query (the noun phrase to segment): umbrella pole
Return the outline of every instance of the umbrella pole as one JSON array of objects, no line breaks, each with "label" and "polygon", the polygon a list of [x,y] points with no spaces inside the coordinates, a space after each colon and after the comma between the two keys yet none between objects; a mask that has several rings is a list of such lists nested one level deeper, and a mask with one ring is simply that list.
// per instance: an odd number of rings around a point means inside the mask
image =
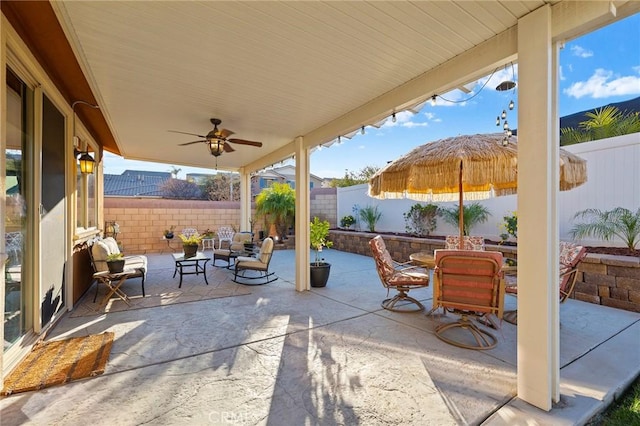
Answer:
[{"label": "umbrella pole", "polygon": [[459,180],[459,249],[462,250],[464,249],[464,226],[463,205],[463,181],[462,183],[463,175],[463,163],[464,162],[460,161]]}]

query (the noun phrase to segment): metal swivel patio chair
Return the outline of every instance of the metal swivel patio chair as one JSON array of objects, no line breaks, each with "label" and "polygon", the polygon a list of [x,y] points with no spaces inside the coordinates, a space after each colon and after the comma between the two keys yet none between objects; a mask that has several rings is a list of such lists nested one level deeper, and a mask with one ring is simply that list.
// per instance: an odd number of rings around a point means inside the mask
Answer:
[{"label": "metal swivel patio chair", "polygon": [[[585,247],[569,242],[560,241],[559,246],[559,257],[560,261],[559,270],[560,275],[559,294],[560,303],[564,303],[570,296],[573,292],[576,283],[578,272],[577,266],[586,256],[587,252]],[[505,311],[504,316],[504,320],[512,324],[517,325],[517,310],[513,310]],[[514,282],[506,287],[506,292],[513,295],[517,295],[518,291],[517,282]]]},{"label": "metal swivel patio chair", "polygon": [[[420,301],[406,294],[412,289],[427,287],[429,284],[429,276],[424,269],[413,265],[409,265],[410,262],[404,263],[395,262],[391,257],[381,236],[379,235],[369,241],[378,274],[383,285],[387,290],[387,296],[391,288],[398,291],[394,297],[385,299],[381,304],[382,308],[397,312],[416,312],[421,311],[425,308]],[[418,308],[411,308],[411,304],[415,304]]]},{"label": "metal swivel patio chair", "polygon": [[[447,343],[464,348],[480,350],[491,349],[497,345],[497,338],[492,334],[476,324],[475,319],[491,324],[491,328],[497,328],[497,324],[493,321],[493,317],[502,318],[504,303],[504,279],[501,269],[503,260],[501,252],[485,251],[445,250],[435,250],[435,257],[436,267],[434,273],[434,309],[440,308],[460,316],[459,321],[443,323],[437,326],[435,332],[436,336]],[[467,331],[466,335],[459,332],[460,330]]]}]

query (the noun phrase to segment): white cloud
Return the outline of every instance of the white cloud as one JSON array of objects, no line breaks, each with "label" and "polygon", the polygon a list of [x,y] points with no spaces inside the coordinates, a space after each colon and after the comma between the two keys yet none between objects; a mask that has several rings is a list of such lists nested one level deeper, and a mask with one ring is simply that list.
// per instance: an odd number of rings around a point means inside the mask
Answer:
[{"label": "white cloud", "polygon": [[640,94],[640,76],[615,76],[612,71],[601,69],[597,69],[595,72],[587,81],[577,82],[573,84],[562,92],[577,99],[587,96],[596,99],[617,96]]},{"label": "white cloud", "polygon": [[634,71],[640,74],[640,66],[635,66],[631,68],[634,70],[632,71]]},{"label": "white cloud", "polygon": [[566,78],[563,73],[563,67],[561,66],[559,66],[559,77],[561,81],[566,80]]},{"label": "white cloud", "polygon": [[366,148],[365,145],[360,145],[359,144],[358,149],[363,150]]},{"label": "white cloud", "polygon": [[411,128],[416,127],[427,127],[429,124],[426,122],[418,122],[408,121],[410,122],[403,123],[402,126],[403,127]]},{"label": "white cloud", "polygon": [[581,58],[585,58],[592,57],[593,55],[593,51],[588,50],[580,46],[576,45],[575,45],[571,47],[571,51],[573,55]]},{"label": "white cloud", "polygon": [[435,119],[435,114],[427,112],[425,112],[424,115],[428,120],[432,120]]},{"label": "white cloud", "polygon": [[402,111],[396,113],[396,120],[394,123],[392,119],[388,119],[383,125],[382,128],[394,127],[402,125],[402,124],[410,121],[411,119],[415,114],[409,111]]},{"label": "white cloud", "polygon": [[[478,80],[476,87],[478,91],[486,83],[485,89],[495,90],[498,85],[504,81],[512,81],[517,82],[518,72],[518,63],[513,64],[509,63],[504,67],[495,71],[492,75]],[[487,83],[487,78],[489,80]]]}]

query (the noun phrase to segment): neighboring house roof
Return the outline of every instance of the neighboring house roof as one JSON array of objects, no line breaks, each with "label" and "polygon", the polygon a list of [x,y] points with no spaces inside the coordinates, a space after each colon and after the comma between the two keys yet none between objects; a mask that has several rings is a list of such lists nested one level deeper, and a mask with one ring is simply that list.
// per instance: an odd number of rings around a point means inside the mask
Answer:
[{"label": "neighboring house roof", "polygon": [[104,196],[128,196],[132,197],[139,196],[158,197],[162,196],[161,185],[171,178],[170,172],[157,172],[147,171],[127,170],[120,175],[104,174]]},{"label": "neighboring house roof", "polygon": [[189,173],[187,174],[186,175],[186,179],[187,181],[192,180],[197,183],[201,180],[211,177],[215,176],[215,174],[194,173]]},{"label": "neighboring house roof", "polygon": [[[284,166],[268,170],[260,174],[260,176],[269,172],[275,173],[277,175],[284,177],[285,179],[295,181],[295,166],[289,165]],[[310,173],[310,177],[320,182],[324,179],[315,175]]]}]

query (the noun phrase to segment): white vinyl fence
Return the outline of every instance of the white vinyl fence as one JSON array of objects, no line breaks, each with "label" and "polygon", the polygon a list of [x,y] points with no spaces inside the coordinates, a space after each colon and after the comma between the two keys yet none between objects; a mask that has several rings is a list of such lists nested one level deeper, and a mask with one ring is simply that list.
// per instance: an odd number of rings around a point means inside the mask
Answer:
[{"label": "white vinyl fence", "polygon": [[[570,231],[574,224],[573,217],[576,212],[589,208],[596,208],[602,210],[610,210],[616,207],[624,207],[635,212],[640,206],[640,133],[628,135],[569,146],[563,148],[587,160],[588,181],[579,187],[559,193],[559,231],[561,240],[571,240]],[[405,232],[405,222],[403,216],[417,201],[411,200],[378,200],[367,196],[368,185],[364,184],[337,189],[337,221],[348,214],[358,218],[354,212],[354,207],[378,206],[383,215],[376,226],[376,231]],[[503,232],[500,228],[504,216],[516,210],[517,202],[517,194],[480,201],[492,214],[488,222],[478,225],[470,231],[474,235],[482,235],[491,240],[499,240],[499,235]],[[438,219],[438,224],[434,234],[442,235],[457,234],[457,229]],[[624,244],[618,239],[608,243],[602,240],[586,239],[580,242],[592,246],[603,245],[620,246]],[[453,207],[458,204],[450,203],[434,203],[444,207]],[[365,225],[358,222],[359,228],[365,230]]]}]

